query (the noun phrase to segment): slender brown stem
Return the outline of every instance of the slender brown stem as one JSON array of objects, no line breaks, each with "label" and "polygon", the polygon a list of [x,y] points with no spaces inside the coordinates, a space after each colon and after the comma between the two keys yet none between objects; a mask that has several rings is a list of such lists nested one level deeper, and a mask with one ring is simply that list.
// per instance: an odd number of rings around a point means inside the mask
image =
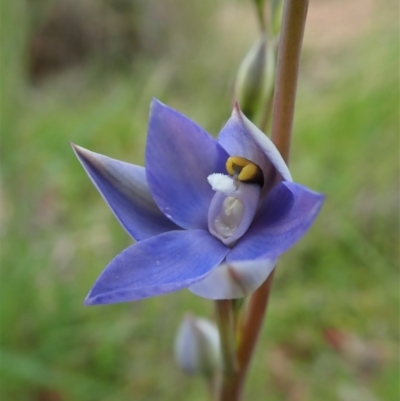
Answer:
[{"label": "slender brown stem", "polygon": [[242,341],[240,343],[237,352],[237,357],[240,370],[242,375],[245,375],[253,353],[263,321],[263,319],[258,317],[264,317],[267,307],[272,285],[274,273],[274,269],[269,277],[255,293],[250,300],[249,311],[247,315]]},{"label": "slender brown stem", "polygon": [[238,368],[236,372],[223,382],[219,401],[239,401],[241,397],[245,381],[244,381],[247,371],[262,325],[272,284],[274,270],[269,277],[255,293],[250,300],[249,311],[247,315],[241,340],[237,350],[237,354]]},{"label": "slender brown stem", "polygon": [[[278,52],[277,71],[272,118],[272,139],[286,162],[288,162],[293,121],[299,63],[308,5],[308,0],[285,0],[282,27]],[[245,377],[262,325],[271,289],[273,278],[273,273],[253,295],[251,299],[244,328],[237,352],[238,370],[229,380],[223,383],[220,401],[239,401],[243,390]]]},{"label": "slender brown stem", "polygon": [[277,147],[285,161],[288,162],[289,158],[290,146],[294,112],[300,56],[303,37],[308,6],[308,0],[286,0],[284,6],[282,28],[278,50],[277,69],[273,107],[273,112],[271,138]]}]

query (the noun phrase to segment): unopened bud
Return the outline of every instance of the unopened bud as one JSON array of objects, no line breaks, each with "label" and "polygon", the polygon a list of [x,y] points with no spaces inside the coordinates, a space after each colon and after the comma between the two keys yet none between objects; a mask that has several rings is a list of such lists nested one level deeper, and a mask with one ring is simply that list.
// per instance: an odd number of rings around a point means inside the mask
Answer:
[{"label": "unopened bud", "polygon": [[196,374],[201,374],[207,376],[211,376],[216,369],[220,366],[220,342],[218,330],[214,324],[207,320],[190,315],[186,315],[180,326],[176,337],[175,346],[175,359],[181,369],[186,373],[191,375]]},{"label": "unopened bud", "polygon": [[257,116],[264,108],[273,87],[275,62],[273,49],[270,45],[264,33],[253,46],[240,65],[237,75],[235,89],[235,97],[238,102],[243,113],[253,122],[257,121]]}]

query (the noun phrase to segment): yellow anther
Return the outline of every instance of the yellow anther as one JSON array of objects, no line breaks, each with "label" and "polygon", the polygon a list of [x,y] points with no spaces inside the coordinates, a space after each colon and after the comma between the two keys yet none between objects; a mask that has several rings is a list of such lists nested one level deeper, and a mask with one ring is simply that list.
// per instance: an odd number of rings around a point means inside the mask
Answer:
[{"label": "yellow anther", "polygon": [[258,171],[259,167],[252,163],[247,165],[241,170],[241,171],[238,176],[238,179],[241,181],[250,181],[256,178]]},{"label": "yellow anther", "polygon": [[247,165],[253,163],[250,161],[242,157],[236,156],[232,156],[227,159],[226,164],[226,168],[229,174],[233,175],[238,174],[242,169],[244,167]]},{"label": "yellow anther", "polygon": [[236,176],[239,181],[257,183],[263,186],[263,174],[261,168],[254,163],[247,159],[242,157],[236,156],[232,156],[227,159],[226,163],[226,167],[227,171],[230,175]]}]

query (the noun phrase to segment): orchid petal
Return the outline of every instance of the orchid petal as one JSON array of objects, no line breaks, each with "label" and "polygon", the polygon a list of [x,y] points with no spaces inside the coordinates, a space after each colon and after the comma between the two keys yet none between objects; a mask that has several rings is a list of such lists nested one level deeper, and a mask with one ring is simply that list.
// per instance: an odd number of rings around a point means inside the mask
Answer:
[{"label": "orchid petal", "polygon": [[262,195],[264,195],[275,185],[283,180],[292,181],[291,175],[287,166],[279,152],[271,140],[244,115],[236,103],[230,118],[218,136],[218,141],[231,156],[238,156],[243,157],[255,163],[262,169],[264,176],[264,185]]},{"label": "orchid petal", "polygon": [[225,173],[225,163],[228,157],[224,149],[209,135],[203,129],[183,115],[154,99],[151,107],[146,154],[146,172],[150,190],[155,201],[164,214],[177,224],[186,229],[207,229],[207,215],[209,204],[214,194],[206,178],[212,173]]},{"label": "orchid petal", "polygon": [[324,199],[323,195],[312,191],[301,185],[285,181],[273,188],[264,200],[249,229],[239,240],[235,247],[229,254],[226,259],[228,263],[243,260],[264,259],[275,259],[288,249],[304,235],[316,217],[323,203]]},{"label": "orchid petal", "polygon": [[249,295],[255,291],[265,281],[276,265],[276,260],[265,259],[253,260],[239,261],[228,263],[224,263],[213,270],[203,279],[193,284],[189,288],[190,291],[199,296],[209,299],[232,299],[241,298]]},{"label": "orchid petal", "polygon": [[140,241],[162,233],[167,231],[179,229],[176,225],[167,218],[158,208],[152,198],[148,187],[144,168],[104,156],[90,151],[74,144],[72,146],[75,153],[89,177],[113,212],[122,225],[126,230],[135,240]]},{"label": "orchid petal", "polygon": [[182,289],[203,278],[224,259],[229,250],[207,232],[202,230],[192,230],[186,231],[180,230],[162,234],[140,242],[126,249],[113,260],[99,277],[85,300],[86,305],[104,304],[131,301],[158,295]]},{"label": "orchid petal", "polygon": [[237,106],[236,110],[242,120],[245,127],[252,138],[274,166],[281,176],[283,180],[288,181],[293,181],[292,177],[287,165],[283,159],[279,151],[274,144],[264,132],[263,132],[244,115],[241,110]]}]

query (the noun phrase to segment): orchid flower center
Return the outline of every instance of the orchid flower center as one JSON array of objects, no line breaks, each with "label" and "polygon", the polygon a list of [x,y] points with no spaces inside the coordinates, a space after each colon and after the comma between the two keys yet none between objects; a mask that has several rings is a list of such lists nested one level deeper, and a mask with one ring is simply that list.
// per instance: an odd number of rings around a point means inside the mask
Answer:
[{"label": "orchid flower center", "polygon": [[240,224],[242,220],[243,216],[244,206],[243,202],[239,199],[232,196],[227,196],[222,203],[221,207],[220,212],[215,219],[214,224],[215,229],[218,234],[225,238],[230,237],[235,231]]},{"label": "orchid flower center", "polygon": [[208,224],[210,233],[219,239],[227,246],[233,246],[236,241],[246,232],[251,223],[258,205],[261,187],[263,182],[263,175],[261,170],[257,165],[246,159],[238,156],[233,156],[228,158],[226,165],[227,171],[230,175],[218,174],[220,173],[212,174],[207,178],[212,188],[216,193],[213,198],[209,207]]}]

